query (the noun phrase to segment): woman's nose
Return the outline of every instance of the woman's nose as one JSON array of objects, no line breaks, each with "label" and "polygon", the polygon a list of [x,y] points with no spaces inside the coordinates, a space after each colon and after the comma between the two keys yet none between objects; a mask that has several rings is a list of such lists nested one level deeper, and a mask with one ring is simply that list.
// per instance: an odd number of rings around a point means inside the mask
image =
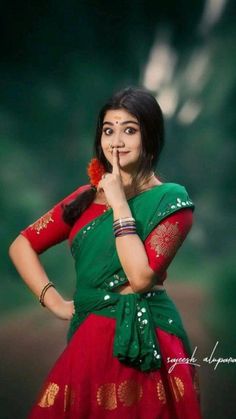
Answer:
[{"label": "woman's nose", "polygon": [[118,133],[113,136],[111,144],[112,144],[112,147],[120,147],[124,146],[124,142],[122,138],[122,135],[119,133]]}]

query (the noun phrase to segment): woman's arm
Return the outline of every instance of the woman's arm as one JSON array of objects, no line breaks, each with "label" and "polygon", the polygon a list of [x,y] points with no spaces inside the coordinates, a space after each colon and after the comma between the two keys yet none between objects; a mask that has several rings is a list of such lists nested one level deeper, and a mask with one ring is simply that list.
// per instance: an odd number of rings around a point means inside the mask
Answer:
[{"label": "woman's arm", "polygon": [[[116,248],[120,261],[128,279],[131,287],[134,292],[145,292],[151,289],[163,275],[191,228],[192,224],[192,210],[188,208],[181,209],[162,220],[154,230],[149,235],[143,244],[138,235],[126,235],[116,238]],[[130,210],[127,208],[123,210],[114,210],[114,219],[122,217],[127,217],[131,214]]]},{"label": "woman's arm", "polygon": [[[34,294],[39,298],[42,290],[49,281],[49,279],[41,263],[38,255],[31,245],[27,238],[22,235],[19,235],[10,246],[9,251],[9,255],[17,270],[24,281]],[[45,306],[59,318],[67,320],[71,319],[74,309],[73,301],[65,301],[55,288],[52,287],[47,290],[44,299]]]},{"label": "woman's arm", "polygon": [[[145,246],[137,234],[132,234],[121,236],[116,238],[116,248],[122,266],[125,272],[131,287],[134,292],[140,293],[145,292],[151,289],[161,275],[149,265],[149,257],[146,251]],[[113,210],[114,221],[119,218],[133,217],[124,192],[118,156],[116,147],[113,151],[112,173],[106,173],[98,183],[98,190],[103,189],[105,193],[107,201]],[[175,256],[174,255],[184,239],[188,231],[186,229],[186,234],[181,236],[183,238],[177,237],[177,243],[171,243],[169,247],[169,255]],[[164,266],[167,267],[171,260],[170,256]]]},{"label": "woman's arm", "polygon": [[[21,232],[11,245],[9,251],[10,258],[24,281],[35,295],[39,298],[44,287],[49,281],[49,279],[40,261],[39,254],[68,238],[72,227],[65,223],[62,216],[63,212],[62,205],[66,204],[75,198],[81,192],[89,186],[85,185],[80,187],[75,191],[57,204],[49,211]],[[73,302],[64,300],[61,295],[57,292],[55,288],[51,287],[45,293],[44,302],[47,308],[62,319],[71,319],[74,309]]]},{"label": "woman's arm", "polygon": [[[139,236],[135,234],[136,235],[126,235],[116,238],[116,249],[122,266],[127,277],[131,287],[134,292],[144,292],[149,290],[153,286],[155,275],[151,268],[149,267],[147,254],[146,254],[144,246]],[[113,208],[113,212],[114,220],[120,218],[129,217],[133,217],[130,209],[128,203],[123,203],[122,205],[117,207]]]}]

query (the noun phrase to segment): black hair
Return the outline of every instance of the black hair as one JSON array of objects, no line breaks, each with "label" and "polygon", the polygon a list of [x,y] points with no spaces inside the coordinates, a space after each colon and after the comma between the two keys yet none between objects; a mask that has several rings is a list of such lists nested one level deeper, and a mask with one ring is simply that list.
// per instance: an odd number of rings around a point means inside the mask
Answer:
[{"label": "black hair", "polygon": [[[145,89],[133,87],[127,87],[114,94],[102,108],[98,116],[94,147],[94,154],[104,167],[106,172],[112,172],[112,166],[105,157],[101,146],[101,141],[103,122],[107,111],[110,110],[124,109],[131,114],[136,117],[140,125],[142,145],[137,167],[137,170],[132,179],[132,183],[134,187],[142,180],[145,180],[155,168],[159,160],[160,155],[164,145],[164,124],[162,111],[154,96]],[[82,213],[94,200],[96,193],[96,187],[91,186],[91,188],[83,192],[71,203],[64,207],[63,218],[68,224],[73,225]]]}]

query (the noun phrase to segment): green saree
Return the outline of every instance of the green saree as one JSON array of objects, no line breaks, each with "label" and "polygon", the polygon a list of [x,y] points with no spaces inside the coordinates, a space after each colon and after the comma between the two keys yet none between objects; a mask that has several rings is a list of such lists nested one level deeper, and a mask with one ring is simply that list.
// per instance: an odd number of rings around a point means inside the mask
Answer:
[{"label": "green saree", "polygon": [[[143,371],[152,371],[161,368],[161,354],[155,331],[157,327],[181,338],[187,352],[191,355],[191,348],[179,314],[174,304],[168,296],[165,290],[150,291],[145,293],[123,294],[116,292],[117,287],[127,283],[127,278],[118,257],[112,228],[113,218],[113,212],[111,208],[84,226],[77,234],[73,241],[71,249],[74,258],[77,278],[76,289],[74,296],[75,312],[71,322],[67,339],[71,339],[76,330],[91,313],[116,319],[116,328],[114,340],[113,355],[125,364]],[[137,233],[143,242],[150,233],[164,218],[180,209],[189,207],[194,210],[194,206],[184,186],[173,183],[166,183],[145,191],[128,200],[132,215],[136,219]]]}]

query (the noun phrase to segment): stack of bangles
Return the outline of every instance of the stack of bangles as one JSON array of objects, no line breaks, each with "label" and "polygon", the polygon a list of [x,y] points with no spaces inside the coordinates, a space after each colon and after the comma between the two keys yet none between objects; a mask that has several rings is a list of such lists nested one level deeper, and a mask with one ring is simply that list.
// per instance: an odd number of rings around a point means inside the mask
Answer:
[{"label": "stack of bangles", "polygon": [[42,306],[45,307],[44,298],[47,291],[50,287],[54,287],[55,289],[55,285],[51,282],[48,282],[43,288],[39,297],[39,301]]},{"label": "stack of bangles", "polygon": [[114,221],[113,224],[113,229],[115,238],[119,237],[124,235],[137,234],[136,229],[136,223],[134,218],[132,217],[126,217],[124,218],[120,218]]}]

